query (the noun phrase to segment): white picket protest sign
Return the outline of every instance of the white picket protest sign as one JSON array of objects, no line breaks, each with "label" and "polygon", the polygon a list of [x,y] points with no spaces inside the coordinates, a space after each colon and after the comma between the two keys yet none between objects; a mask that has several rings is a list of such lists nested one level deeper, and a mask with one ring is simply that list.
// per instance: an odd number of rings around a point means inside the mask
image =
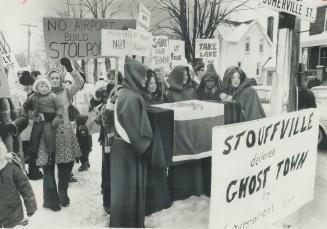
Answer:
[{"label": "white picket protest sign", "polygon": [[153,68],[158,68],[162,67],[166,70],[169,70],[169,64],[170,60],[169,51],[169,40],[167,36],[153,36],[152,49],[151,55],[152,59],[152,64]]},{"label": "white picket protest sign", "polygon": [[8,78],[5,71],[3,62],[3,58],[0,52],[0,98],[9,97],[10,97],[9,86],[8,82]]},{"label": "white picket protest sign", "polygon": [[219,51],[219,40],[217,39],[196,39],[195,54],[195,58],[200,58],[214,61],[218,59]]},{"label": "white picket protest sign", "polygon": [[317,151],[319,120],[319,113],[317,109],[308,109],[253,121],[216,127],[213,128],[212,183],[209,229],[224,228],[270,228],[273,223],[296,211],[302,206],[313,199]]},{"label": "white picket protest sign", "polygon": [[254,1],[258,2],[259,7],[263,7],[271,9],[279,12],[283,12],[294,15],[301,18],[301,19],[306,20],[311,22],[315,22],[316,18],[316,15],[317,11],[315,7],[309,5],[302,1],[292,0],[254,0]]},{"label": "white picket protest sign", "polygon": [[3,66],[9,69],[10,68],[14,69],[15,67],[16,61],[15,57],[11,52],[9,45],[6,40],[3,33],[0,30],[0,52],[2,56],[3,60]]},{"label": "white picket protest sign", "polygon": [[171,69],[176,66],[185,64],[185,42],[181,40],[169,40],[170,59],[170,67]]},{"label": "white picket protest sign", "polygon": [[130,55],[130,51],[132,47],[132,32],[127,30],[101,30],[101,54],[102,56],[123,57],[127,55]]},{"label": "white picket protest sign", "polygon": [[149,31],[150,27],[150,22],[151,12],[141,3],[140,2],[139,9],[139,16],[137,22],[137,28],[141,27],[147,31]]},{"label": "white picket protest sign", "polygon": [[152,40],[152,34],[149,32],[140,27],[137,28],[139,29],[128,29],[129,32],[130,30],[132,37],[132,46],[130,51],[130,55],[142,56],[149,57],[151,56]]}]

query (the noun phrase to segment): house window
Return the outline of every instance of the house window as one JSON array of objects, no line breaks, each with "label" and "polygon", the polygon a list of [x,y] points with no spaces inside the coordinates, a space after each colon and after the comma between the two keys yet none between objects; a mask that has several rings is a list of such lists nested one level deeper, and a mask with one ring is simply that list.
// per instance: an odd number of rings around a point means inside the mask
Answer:
[{"label": "house window", "polygon": [[320,57],[319,64],[325,66],[327,66],[327,47],[321,47],[320,50]]},{"label": "house window", "polygon": [[260,53],[263,53],[264,51],[264,39],[260,39],[259,50]]},{"label": "house window", "polygon": [[247,36],[245,46],[245,50],[246,52],[250,52],[250,38],[248,37]]},{"label": "house window", "polygon": [[262,63],[258,62],[256,68],[256,74],[257,76],[260,75],[260,70],[261,64]]}]

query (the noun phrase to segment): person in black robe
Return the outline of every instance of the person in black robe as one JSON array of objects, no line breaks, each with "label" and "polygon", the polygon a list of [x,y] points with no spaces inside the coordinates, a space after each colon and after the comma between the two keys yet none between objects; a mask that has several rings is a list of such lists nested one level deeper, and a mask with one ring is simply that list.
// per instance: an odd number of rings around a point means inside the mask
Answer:
[{"label": "person in black robe", "polygon": [[110,227],[132,227],[137,228],[144,227],[145,207],[146,171],[146,157],[145,153],[152,142],[153,134],[147,113],[145,101],[143,97],[146,93],[145,84],[146,80],[146,76],[149,70],[145,65],[130,57],[126,57],[124,68],[125,78],[124,87],[120,92],[116,101],[114,114],[116,133],[116,138],[111,149],[111,204]]},{"label": "person in black robe", "polygon": [[[204,193],[203,188],[203,178],[201,160],[190,160],[176,163],[169,167],[168,176],[168,182],[172,201],[180,200],[185,199],[193,195],[199,196]],[[166,98],[167,102],[177,102],[195,99],[198,99],[197,93],[192,86],[192,81],[190,77],[188,67],[186,66],[177,66],[172,71],[169,76],[168,80],[169,88],[167,91]]]}]

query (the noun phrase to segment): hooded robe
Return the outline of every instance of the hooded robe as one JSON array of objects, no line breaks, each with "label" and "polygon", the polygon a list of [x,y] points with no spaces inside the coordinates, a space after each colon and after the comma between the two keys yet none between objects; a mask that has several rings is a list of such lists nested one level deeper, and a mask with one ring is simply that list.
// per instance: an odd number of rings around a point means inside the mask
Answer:
[{"label": "hooded robe", "polygon": [[115,125],[117,136],[112,146],[111,153],[111,186],[110,227],[144,227],[145,195],[145,187],[146,167],[144,154],[152,142],[153,135],[149,119],[146,110],[146,104],[142,96],[146,93],[145,88],[141,85],[149,69],[137,60],[127,57],[125,61],[124,71],[125,75],[124,89],[120,92],[115,105]]},{"label": "hooded robe", "polygon": [[[233,96],[233,100],[237,103],[239,103],[241,107],[244,119],[244,121],[249,121],[258,119],[266,117],[262,104],[261,104],[257,93],[253,87],[252,87],[250,82],[247,78],[246,74],[242,70],[237,67],[232,66],[228,68],[225,72],[223,80],[224,88],[225,92],[230,95]],[[231,84],[231,80],[233,75],[236,70],[240,73],[241,82],[238,88],[234,88]]]}]

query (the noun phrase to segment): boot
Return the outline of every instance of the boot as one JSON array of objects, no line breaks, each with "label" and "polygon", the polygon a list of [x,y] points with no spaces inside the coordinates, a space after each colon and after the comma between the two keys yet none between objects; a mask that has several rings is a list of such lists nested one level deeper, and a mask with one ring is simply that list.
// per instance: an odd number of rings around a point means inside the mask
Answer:
[{"label": "boot", "polygon": [[28,166],[28,176],[30,180],[39,180],[43,178],[43,175],[39,169],[36,165],[36,164],[35,160],[34,160],[30,158]]},{"label": "boot", "polygon": [[87,171],[89,167],[88,166],[87,162],[83,162],[81,166],[80,166],[78,170],[81,171]]}]

